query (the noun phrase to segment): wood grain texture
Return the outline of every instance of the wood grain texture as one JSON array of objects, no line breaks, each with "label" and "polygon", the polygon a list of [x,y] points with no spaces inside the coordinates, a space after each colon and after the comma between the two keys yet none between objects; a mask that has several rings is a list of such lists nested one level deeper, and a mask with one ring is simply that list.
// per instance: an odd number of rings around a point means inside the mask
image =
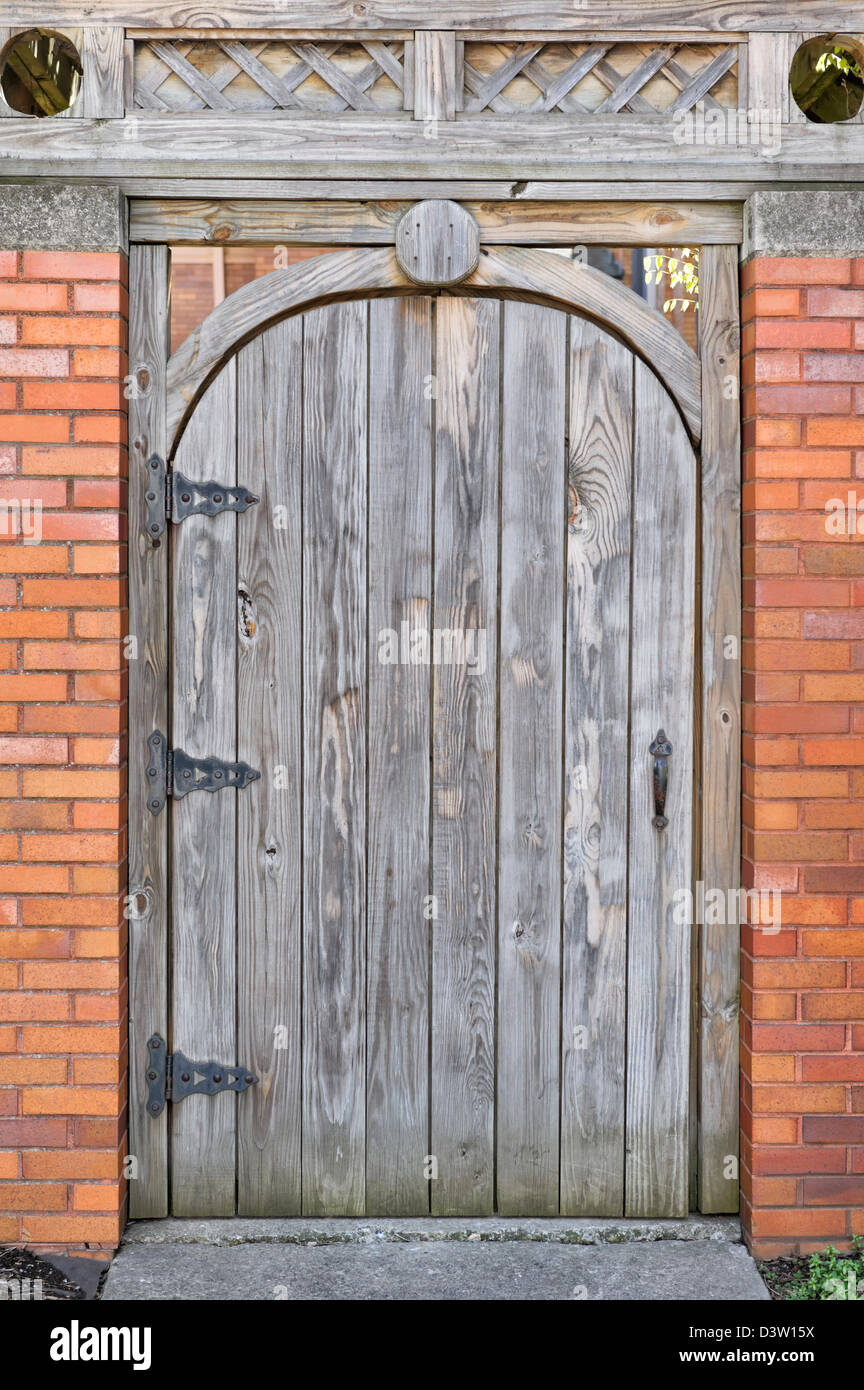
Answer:
[{"label": "wood grain texture", "polygon": [[[235,963],[236,881],[236,798],[244,793],[228,789],[215,793],[198,792],[168,802],[172,840],[172,1026],[170,1047],[192,1059],[236,1063]],[[236,603],[235,512],[210,517],[194,514],[172,529],[172,744],[193,756],[236,757]],[[230,1091],[212,1096],[193,1095],[170,1108],[172,1213],[179,1216],[231,1216],[235,1209],[235,1119],[238,1096]],[[209,388],[178,452],[177,467],[192,480],[218,479],[232,486],[236,475],[235,361],[231,361]]]},{"label": "wood grain texture", "polygon": [[300,1213],[301,1045],[302,721],[302,319],[281,323],[247,345],[237,357],[237,478],[261,499],[237,520],[237,597],[234,621],[237,638],[237,707],[238,757],[262,771],[262,780],[237,798],[237,993],[239,1058],[261,1081],[238,1101],[238,1212],[242,1215],[291,1215]]},{"label": "wood grain texture", "polygon": [[724,34],[731,31],[788,29],[793,32],[804,26],[844,31],[864,29],[864,6],[856,0],[802,0],[786,12],[771,0],[616,0],[613,10],[601,0],[565,7],[543,0],[442,0],[431,12],[427,0],[365,0],[361,17],[357,15],[354,0],[304,0],[295,4],[268,5],[264,0],[233,0],[206,14],[187,0],[150,0],[133,8],[128,0],[14,0],[15,23],[118,23],[141,29],[183,29],[196,26],[209,34],[224,28],[340,31],[450,28],[484,32],[532,30],[558,33],[612,28],[631,31],[682,30]]},{"label": "wood grain texture", "polygon": [[129,936],[130,1003],[129,1008],[130,1066],[129,1151],[139,1159],[138,1178],[130,1183],[130,1217],[158,1217],[168,1215],[167,1114],[155,1119],[146,1114],[147,1039],[155,1032],[169,1037],[168,982],[168,815],[153,816],[147,806],[147,738],[155,729],[168,733],[168,545],[154,547],[146,535],[146,463],[152,452],[165,456],[167,443],[165,422],[166,370],[169,348],[169,270],[167,246],[132,248],[130,255],[130,315],[129,370],[138,388],[129,400],[129,633],[137,638],[137,656],[129,668]]},{"label": "wood grain texture", "polygon": [[304,1079],[302,1154],[303,1212],[310,1215],[362,1215],[365,1201],[365,864],[367,655],[365,614],[367,591],[367,304],[356,302],[312,310],[304,321],[304,496],[303,500],[304,728],[304,868],[303,1017]]},{"label": "wood grain texture", "polygon": [[414,62],[414,120],[419,121],[451,121],[455,119],[461,95],[456,88],[457,67],[455,33],[437,30],[433,32],[418,31],[413,44]]},{"label": "wood grain texture", "polygon": [[[470,177],[438,180],[406,179],[261,178],[171,177],[149,179],[131,176],[105,182],[117,182],[126,197],[169,202],[179,199],[191,201],[193,206],[214,202],[229,205],[236,201],[315,200],[361,202],[366,199],[415,201],[427,197],[449,197],[464,202],[468,200],[510,204],[516,209],[524,202],[606,202],[613,208],[620,202],[656,204],[723,202],[745,199],[758,185],[748,181],[676,180],[631,181],[625,190],[609,183],[587,180],[523,181],[483,179]],[[702,235],[710,234],[710,223]]]},{"label": "wood grain texture", "polygon": [[[176,441],[201,390],[237,346],[277,320],[317,302],[358,294],[415,293],[419,290],[399,269],[393,249],[368,251],[343,251],[278,270],[247,284],[214,309],[172,355],[168,368],[168,429]],[[482,254],[476,272],[454,290],[459,294],[485,293],[497,296],[505,292],[554,307],[573,309],[615,330],[658,373],[681,410],[693,438],[698,438],[700,427],[700,365],[697,356],[672,325],[629,290],[590,266],[574,264],[553,253],[519,248],[493,248]]]},{"label": "wood grain texture", "polygon": [[479,228],[471,214],[461,205],[446,199],[431,199],[418,202],[405,211],[396,226],[395,241],[398,265],[410,280],[424,286],[448,287],[465,279],[477,266],[480,247]]},{"label": "wood grain texture", "polygon": [[[693,667],[695,583],[696,479],[693,452],[670,400],[647,367],[635,363],[630,777],[627,1065],[626,1216],[681,1216],[687,1213],[691,925],[681,917],[679,891],[692,890]],[[665,830],[653,826],[652,760],[648,747],[662,726],[672,744]]]},{"label": "wood grain texture", "polygon": [[499,502],[499,422],[498,399],[500,304],[442,296],[438,301],[436,343],[437,420],[436,431],[434,629],[485,635],[485,669],[470,669],[467,662],[443,662],[433,670],[433,887],[438,915],[433,925],[431,1154],[438,1160],[438,1179],[432,1182],[431,1208],[436,1215],[492,1213],[494,1197],[496,862],[497,539]]},{"label": "wood grain texture", "polygon": [[543,251],[508,248],[491,248],[482,256],[476,273],[457,290],[468,293],[480,286],[505,290],[546,303],[574,308],[594,321],[612,328],[657,374],[680,409],[692,438],[698,438],[700,429],[700,369],[697,357],[682,337],[660,313],[648,307],[630,290],[600,271]]},{"label": "wood grain texture", "polygon": [[69,179],[224,178],[228,168],[240,179],[265,178],[480,180],[607,180],[629,198],[633,181],[709,181],[750,182],[757,186],[824,182],[832,177],[855,183],[864,179],[864,155],[856,122],[826,126],[794,121],[779,126],[777,157],[768,159],[759,144],[732,140],[713,146],[681,140],[681,129],[671,117],[630,113],[517,115],[462,115],[446,123],[446,139],[427,138],[427,125],[398,113],[360,112],[309,115],[291,112],[208,111],[136,112],[111,122],[92,118],[0,122],[0,177],[17,179],[41,176]]},{"label": "wood grain texture", "polygon": [[83,67],[81,90],[71,112],[77,118],[123,118],[125,111],[125,70],[124,31],[122,26],[99,25],[87,27],[82,30],[81,56]]},{"label": "wood grain texture", "polygon": [[556,1215],[558,1211],[561,918],[563,557],[566,515],[565,392],[566,317],[558,311],[513,302],[502,306],[502,449],[500,555],[499,785],[497,1135],[497,1210],[504,1214]]},{"label": "wood grain texture", "polygon": [[[428,1212],[429,1184],[423,1171],[429,1143],[429,1025],[430,935],[434,926],[426,911],[430,886],[429,777],[431,669],[427,663],[410,664],[415,632],[430,632],[432,584],[432,403],[433,327],[431,298],[379,300],[370,304],[368,668],[369,672],[367,1014],[367,1214],[416,1215]],[[398,635],[399,664],[387,661],[390,633]]]},{"label": "wood grain texture", "polygon": [[[325,246],[394,244],[397,221],[416,202],[430,195],[427,186],[414,199],[403,194],[399,201],[347,200],[238,198],[233,200],[157,197],[130,200],[130,240],[204,245],[277,244],[287,241]],[[460,196],[460,203],[479,225],[482,240],[504,245],[567,245],[609,241],[617,245],[647,246],[739,243],[742,237],[742,207],[736,203],[662,202],[653,193],[647,202],[627,201],[578,202],[522,200],[490,202]],[[432,196],[445,198],[448,194],[433,188]]]},{"label": "wood grain texture", "polygon": [[[738,889],[740,882],[740,674],[741,592],[738,266],[735,248],[704,248],[700,268],[700,325],[704,412],[702,451],[702,741],[701,764],[702,816],[701,877],[707,888]],[[738,1152],[739,933],[735,925],[704,924],[700,932],[700,971],[699,1208],[703,1213],[738,1211],[737,1168],[729,1162]]]},{"label": "wood grain texture", "polygon": [[278,320],[320,302],[389,289],[395,284],[407,288],[410,284],[398,269],[392,250],[382,251],[344,251],[278,270],[246,284],[217,306],[171,356],[168,369],[168,428],[175,443],[202,387],[241,345]]},{"label": "wood grain texture", "polygon": [[628,755],[633,394],[633,357],[620,343],[586,320],[570,319],[569,472],[571,521],[567,537],[567,617],[565,661],[565,776],[561,1138],[561,1211],[569,1215],[622,1215],[624,1203],[626,1004]]}]

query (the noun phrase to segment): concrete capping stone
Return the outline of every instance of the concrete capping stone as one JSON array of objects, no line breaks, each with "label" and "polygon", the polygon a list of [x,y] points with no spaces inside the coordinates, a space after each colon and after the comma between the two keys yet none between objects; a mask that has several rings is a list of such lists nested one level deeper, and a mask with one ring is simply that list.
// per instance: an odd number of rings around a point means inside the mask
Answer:
[{"label": "concrete capping stone", "polygon": [[766,190],[753,193],[744,204],[744,234],[741,257],[745,261],[755,255],[772,256],[864,256],[864,190],[822,189],[802,189],[785,191]]},{"label": "concrete capping stone", "polygon": [[128,223],[127,200],[118,187],[105,185],[63,184],[41,180],[33,184],[0,184],[0,250],[41,250],[102,252],[110,251],[128,252]]}]

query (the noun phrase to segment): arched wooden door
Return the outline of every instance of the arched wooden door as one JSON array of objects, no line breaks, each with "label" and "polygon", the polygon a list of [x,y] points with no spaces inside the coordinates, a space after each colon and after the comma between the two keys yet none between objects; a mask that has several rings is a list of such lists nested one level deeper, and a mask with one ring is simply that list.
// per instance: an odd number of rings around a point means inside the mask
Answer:
[{"label": "arched wooden door", "polygon": [[[171,531],[171,743],[192,755],[244,760],[262,773],[249,787],[170,801],[169,1045],[189,1057],[243,1063],[260,1081],[242,1094],[193,1095],[140,1125],[165,1125],[174,1215],[559,1214],[665,1216],[687,1213],[692,928],[676,919],[674,892],[691,887],[696,464],[680,409],[650,365],[606,324],[484,285],[482,265],[474,292],[382,294],[308,306],[223,349],[208,386],[202,348],[179,358],[168,417],[186,415],[173,463],[189,479],[242,483],[261,499],[243,515],[191,516]],[[671,745],[664,827],[656,827],[652,744],[662,728]],[[201,377],[188,407],[178,403],[195,371]],[[532,275],[545,258],[521,253]],[[151,1018],[132,1021],[143,1039]]]}]

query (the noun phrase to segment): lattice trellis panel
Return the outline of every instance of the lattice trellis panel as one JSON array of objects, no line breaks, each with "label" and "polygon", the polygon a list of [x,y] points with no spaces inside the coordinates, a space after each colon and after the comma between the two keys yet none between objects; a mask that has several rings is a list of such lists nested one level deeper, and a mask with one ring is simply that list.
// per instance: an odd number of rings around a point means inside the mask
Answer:
[{"label": "lattice trellis panel", "polygon": [[157,111],[297,109],[312,112],[371,111],[398,111],[412,109],[413,44],[393,41],[293,42],[279,40],[229,41],[153,41],[135,43],[133,99],[134,107]]},{"label": "lattice trellis panel", "polygon": [[530,43],[466,42],[464,52],[464,112],[539,113],[556,110],[570,114],[610,114],[624,111],[653,115],[693,109],[737,107],[737,45],[713,43],[608,42],[584,43],[568,42]]}]

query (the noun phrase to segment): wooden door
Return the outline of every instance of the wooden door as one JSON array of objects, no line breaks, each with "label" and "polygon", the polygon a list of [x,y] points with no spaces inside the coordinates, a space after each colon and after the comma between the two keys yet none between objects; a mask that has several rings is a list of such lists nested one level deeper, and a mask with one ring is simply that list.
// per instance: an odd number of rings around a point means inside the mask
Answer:
[{"label": "wooden door", "polygon": [[[262,500],[244,515],[192,516],[171,530],[171,742],[192,754],[244,759],[263,774],[247,788],[170,802],[170,1045],[189,1056],[242,1062],[261,1079],[245,1094],[194,1095],[168,1108],[171,1210],[177,1215],[670,1215],[687,1213],[692,929],[676,909],[675,891],[691,888],[696,460],[678,409],[651,367],[611,332],[571,312],[499,297],[418,293],[316,306],[263,330],[224,364],[196,405],[173,462],[190,479],[240,481]],[[662,727],[671,743],[665,829],[656,829],[650,745]]]}]

